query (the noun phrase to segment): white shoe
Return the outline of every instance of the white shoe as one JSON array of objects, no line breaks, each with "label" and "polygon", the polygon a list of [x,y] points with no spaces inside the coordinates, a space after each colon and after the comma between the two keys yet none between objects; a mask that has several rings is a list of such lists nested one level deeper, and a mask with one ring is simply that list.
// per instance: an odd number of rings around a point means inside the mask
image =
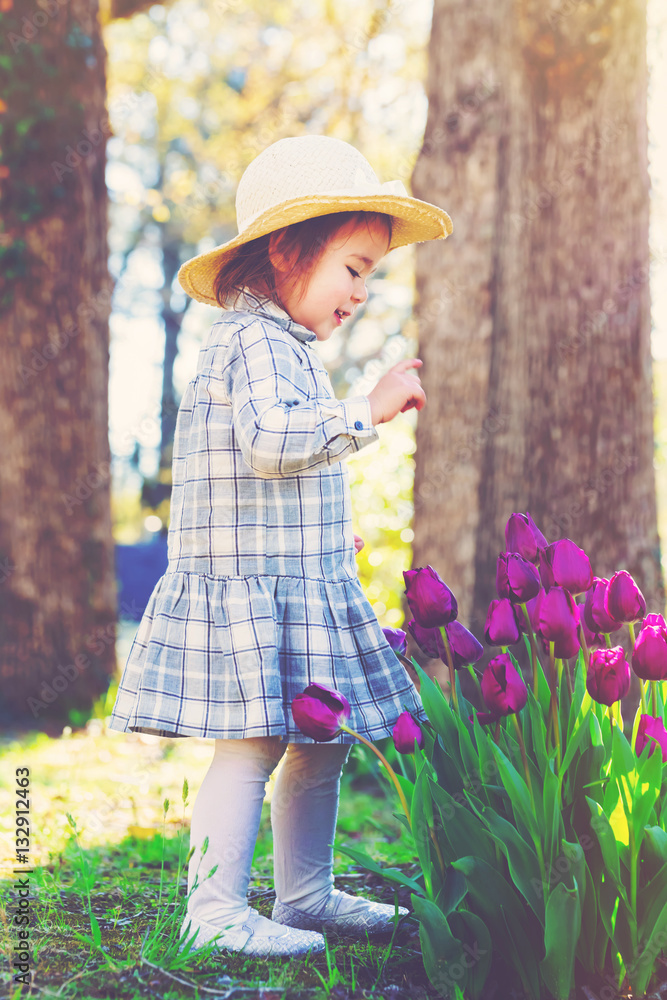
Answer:
[{"label": "white shoe", "polygon": [[[366,933],[385,933],[394,927],[396,912],[394,905],[377,903],[361,897],[355,897],[333,888],[325,905],[318,914],[312,914],[276,900],[272,914],[272,921],[295,928],[314,931],[330,930],[361,938],[365,937]],[[398,919],[405,917],[409,912],[406,908],[398,906]]]},{"label": "white shoe", "polygon": [[192,948],[196,950],[214,939],[216,947],[249,955],[268,956],[295,956],[304,955],[308,952],[317,953],[325,950],[325,943],[322,934],[312,931],[292,928],[268,919],[252,908],[248,907],[248,914],[241,922],[225,929],[187,915],[181,928],[181,937],[189,936],[194,931],[198,931]]}]

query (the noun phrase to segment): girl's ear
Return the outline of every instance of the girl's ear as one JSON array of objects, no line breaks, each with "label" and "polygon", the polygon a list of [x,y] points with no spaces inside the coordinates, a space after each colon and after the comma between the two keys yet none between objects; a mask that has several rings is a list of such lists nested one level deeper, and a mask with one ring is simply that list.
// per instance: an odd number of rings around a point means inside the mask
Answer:
[{"label": "girl's ear", "polygon": [[275,271],[281,273],[288,273],[292,271],[296,262],[296,249],[294,246],[290,247],[284,246],[287,242],[284,231],[279,231],[270,235],[268,251],[269,259]]}]

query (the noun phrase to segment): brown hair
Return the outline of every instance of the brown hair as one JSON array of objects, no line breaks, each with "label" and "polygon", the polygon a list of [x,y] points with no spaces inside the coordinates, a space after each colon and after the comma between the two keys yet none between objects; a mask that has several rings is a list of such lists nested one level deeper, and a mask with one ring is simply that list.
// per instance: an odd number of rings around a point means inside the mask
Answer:
[{"label": "brown hair", "polygon": [[269,243],[272,238],[280,241],[281,252],[288,258],[294,256],[293,274],[308,277],[329,242],[339,230],[352,221],[368,226],[375,221],[385,225],[389,242],[392,235],[392,218],[384,213],[358,211],[330,214],[301,221],[250,241],[231,251],[220,268],[214,282],[214,289],[217,302],[224,308],[233,295],[246,287],[259,294],[267,296],[277,305],[282,307],[277,290],[274,269],[269,257]]}]

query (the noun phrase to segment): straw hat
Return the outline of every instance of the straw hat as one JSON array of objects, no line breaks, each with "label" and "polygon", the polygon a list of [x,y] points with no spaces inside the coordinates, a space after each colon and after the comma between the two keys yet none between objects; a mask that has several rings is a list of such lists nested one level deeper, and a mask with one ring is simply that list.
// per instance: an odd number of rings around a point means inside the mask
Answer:
[{"label": "straw hat", "polygon": [[192,297],[207,304],[218,305],[214,292],[214,282],[220,266],[231,251],[245,243],[299,221],[327,214],[359,210],[384,213],[392,216],[393,232],[389,250],[412,243],[444,238],[452,232],[452,221],[445,211],[426,202],[410,197],[401,181],[396,180],[381,184],[367,160],[355,147],[341,140],[319,135],[308,135],[278,140],[262,152],[248,165],[239,182],[236,198],[238,236],[214,249],[190,259],[181,266],[177,276],[183,288]]}]

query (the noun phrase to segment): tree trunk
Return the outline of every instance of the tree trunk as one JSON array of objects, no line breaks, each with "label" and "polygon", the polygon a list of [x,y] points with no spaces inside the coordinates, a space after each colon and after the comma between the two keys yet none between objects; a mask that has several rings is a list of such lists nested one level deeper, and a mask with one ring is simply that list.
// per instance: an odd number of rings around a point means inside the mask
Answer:
[{"label": "tree trunk", "polygon": [[54,3],[4,5],[0,26],[4,42],[1,182],[0,262],[3,266],[2,311],[3,364],[0,368],[0,435],[3,445],[0,485],[0,720],[39,726],[83,721],[95,698],[106,690],[115,664],[116,598],[110,508],[110,453],[108,439],[108,319],[112,287],[107,268],[107,197],[104,178],[106,139],[110,130],[105,108],[105,54],[100,35],[96,4],[77,0]]},{"label": "tree trunk", "polygon": [[646,16],[643,0],[564,1],[549,8],[537,2],[435,0],[430,55],[428,124],[413,180],[414,194],[445,207],[452,215],[455,231],[445,244],[431,243],[417,247],[421,377],[429,404],[417,423],[414,563],[434,565],[458,595],[463,618],[480,635],[489,601],[495,596],[495,558],[505,548],[504,525],[510,513],[529,510],[549,541],[568,536],[587,551],[598,577],[624,567],[636,577],[654,612],[664,608],[655,499],[649,295]]}]

